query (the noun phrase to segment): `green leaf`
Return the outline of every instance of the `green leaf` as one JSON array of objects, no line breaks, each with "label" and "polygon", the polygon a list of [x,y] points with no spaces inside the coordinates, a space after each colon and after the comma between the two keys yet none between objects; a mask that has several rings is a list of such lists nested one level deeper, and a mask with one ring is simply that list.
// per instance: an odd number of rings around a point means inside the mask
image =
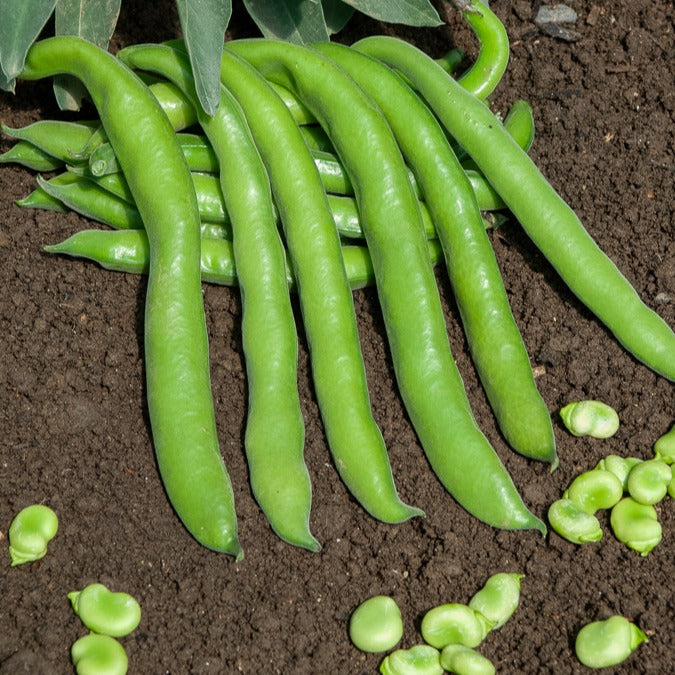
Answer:
[{"label": "green leaf", "polygon": [[384,22],[403,24],[411,26],[438,26],[443,24],[437,12],[429,0],[343,0],[357,10],[371,17]]},{"label": "green leaf", "polygon": [[329,35],[320,0],[243,0],[248,12],[265,37],[303,44],[329,41]]},{"label": "green leaf", "polygon": [[[87,40],[106,50],[110,39],[116,26],[120,10],[121,0],[57,0],[55,14],[55,34],[77,36]],[[57,76],[54,80],[54,91],[60,110],[79,110],[83,99],[86,95],[86,91],[83,85],[76,78],[65,76]]]},{"label": "green leaf", "polygon": [[194,76],[197,93],[202,106],[208,115],[213,115],[217,109],[220,96],[220,71],[225,32],[231,16],[231,0],[176,0],[181,27]]},{"label": "green leaf", "polygon": [[25,62],[26,53],[39,34],[54,10],[56,0],[20,0],[15,2],[3,2],[2,13],[2,20],[0,24],[0,88],[10,91],[14,91],[15,80],[22,70]]},{"label": "green leaf", "polygon": [[354,13],[354,8],[348,5],[342,0],[322,0],[322,4],[325,21],[329,34],[333,34],[342,30]]}]

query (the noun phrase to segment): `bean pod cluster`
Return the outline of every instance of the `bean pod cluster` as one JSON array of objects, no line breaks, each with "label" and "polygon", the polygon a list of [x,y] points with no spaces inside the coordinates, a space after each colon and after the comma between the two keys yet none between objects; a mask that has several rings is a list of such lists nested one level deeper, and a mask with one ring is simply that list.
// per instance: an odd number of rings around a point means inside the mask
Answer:
[{"label": "bean pod cluster", "polygon": [[86,87],[100,119],[77,122],[44,120],[23,129],[3,129],[18,141],[0,160],[18,162],[43,173],[67,170],[44,180],[21,206],[76,211],[111,228],[84,230],[47,250],[95,260],[108,269],[148,274],[144,327],[148,409],[159,470],[172,505],[192,536],[209,548],[241,558],[233,493],[218,443],[209,376],[208,345],[200,282],[238,284],[242,299],[242,337],[249,391],[244,446],[254,495],[274,531],[283,541],[315,551],[321,546],[310,531],[311,481],[304,459],[304,426],[297,386],[297,334],[290,292],[297,294],[322,421],[335,466],[349,491],[370,515],[386,523],[401,523],[424,512],[400,499],[382,435],[372,415],[351,291],[369,284],[376,287],[399,391],[433,472],[458,503],[483,522],[498,528],[547,530],[543,522],[527,508],[501,460],[475,420],[449,342],[433,266],[444,260],[476,369],[506,442],[523,456],[558,466],[551,416],[537,388],[524,344],[512,315],[486,227],[498,225],[506,215],[517,220],[570,287],[634,356],[665,377],[675,379],[675,335],[660,317],[646,306],[526,154],[533,136],[531,109],[518,101],[503,121],[485,103],[505,70],[509,54],[505,28],[488,7],[475,0],[463,13],[483,45],[473,66],[458,75],[446,69],[458,59],[436,61],[407,43],[388,37],[369,37],[349,47],[329,42],[306,47],[265,39],[226,42],[223,56],[219,107],[212,117],[201,108],[183,42],[129,46],[114,56],[78,38],[58,37],[37,42],[28,53],[22,79],[33,80],[65,73],[78,77]]}]

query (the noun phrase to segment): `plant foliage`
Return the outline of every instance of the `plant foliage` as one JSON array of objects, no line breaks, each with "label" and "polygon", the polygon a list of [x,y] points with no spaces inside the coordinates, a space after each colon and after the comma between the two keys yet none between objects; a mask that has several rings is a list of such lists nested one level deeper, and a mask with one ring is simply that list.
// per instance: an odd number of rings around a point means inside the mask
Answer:
[{"label": "plant foliage", "polygon": [[[243,0],[245,8],[265,37],[305,44],[329,40],[332,34],[342,29],[356,11],[384,22],[420,26],[437,26],[442,23],[430,0]],[[78,35],[106,49],[117,22],[122,0],[5,0],[0,11],[0,88],[13,92],[16,78],[22,70],[28,49],[44,28],[51,15],[55,16],[54,29],[55,35]],[[225,32],[232,14],[232,0],[175,0],[181,28],[195,76],[197,91],[203,107],[210,114],[214,114],[219,98],[219,71]],[[58,78],[55,84],[55,93],[60,106],[65,109],[77,109],[84,93],[79,84],[68,78]]]}]

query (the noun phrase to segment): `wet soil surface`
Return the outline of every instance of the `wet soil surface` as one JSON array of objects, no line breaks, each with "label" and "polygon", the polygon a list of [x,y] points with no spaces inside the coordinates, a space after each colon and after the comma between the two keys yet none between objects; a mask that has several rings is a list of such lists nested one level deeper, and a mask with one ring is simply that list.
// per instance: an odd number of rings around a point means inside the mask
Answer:
[{"label": "wet soil surface", "polygon": [[[645,558],[614,540],[603,512],[604,539],[579,548],[555,535],[495,530],[467,514],[447,494],[429,468],[405,412],[396,387],[375,291],[361,289],[354,297],[374,412],[389,448],[394,475],[403,498],[426,510],[427,517],[393,527],[374,521],[348,495],[331,462],[314,397],[304,340],[300,352],[300,389],[306,423],[306,459],[313,482],[312,530],[324,547],[314,554],[285,545],[272,533],[251,495],[242,443],[247,401],[240,332],[241,304],[237,289],[203,286],[210,338],[212,379],[222,451],[232,477],[245,557],[241,563],[201,548],[182,527],[167,501],[155,466],[145,403],[142,324],[145,278],[105,271],[90,263],[49,256],[41,248],[90,225],[78,215],[22,210],[13,203],[36,187],[33,172],[9,166],[0,169],[0,355],[0,535],[20,508],[37,501],[52,506],[60,516],[60,530],[42,561],[10,569],[5,540],[0,569],[0,673],[69,673],[69,645],[86,631],[69,607],[65,593],[97,580],[133,594],[144,608],[141,626],[123,641],[133,673],[376,673],[381,656],[360,654],[349,642],[346,626],[352,608],[372,594],[391,594],[401,606],[405,627],[402,647],[420,642],[419,622],[426,609],[445,602],[465,602],[496,571],[524,573],[521,606],[506,626],[488,636],[479,649],[504,673],[582,673],[573,653],[574,635],[584,623],[619,613],[637,622],[651,640],[615,673],[665,673],[675,671],[671,629],[675,614],[675,506],[667,498],[658,508],[664,541]],[[512,44],[512,62],[491,103],[502,114],[520,97],[533,105],[537,132],[531,156],[650,307],[675,327],[675,255],[673,181],[675,94],[673,3],[660,0],[576,1],[578,41],[568,42],[538,31],[533,21],[538,3],[497,0],[492,5],[505,22]],[[537,382],[554,420],[560,466],[556,472],[512,453],[499,433],[469,357],[445,272],[437,273],[450,339],[476,418],[509,469],[527,504],[541,517],[574,477],[610,453],[650,458],[653,443],[675,420],[673,385],[633,359],[571,293],[514,221],[490,234],[516,318],[538,376]],[[452,12],[439,4],[449,26],[422,30],[386,27],[369,20],[356,21],[339,37],[347,42],[365,34],[388,32],[408,38],[435,56],[457,44],[475,56],[473,37]],[[172,2],[125,3],[112,47],[175,37],[178,26]],[[599,398],[618,410],[622,425],[611,441],[572,437],[558,422],[557,411],[569,400]],[[58,115],[49,83],[20,83],[15,96],[0,94],[0,120],[14,127]],[[250,25],[237,7],[233,35],[251,33]]]}]

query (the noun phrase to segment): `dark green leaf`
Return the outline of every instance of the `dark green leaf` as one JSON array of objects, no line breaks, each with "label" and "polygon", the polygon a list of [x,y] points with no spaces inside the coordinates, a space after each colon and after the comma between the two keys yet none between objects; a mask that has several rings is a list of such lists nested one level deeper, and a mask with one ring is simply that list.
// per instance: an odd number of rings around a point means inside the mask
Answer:
[{"label": "dark green leaf", "polygon": [[355,12],[354,8],[348,5],[342,0],[322,0],[322,4],[325,21],[329,34],[333,34],[339,32],[344,27]]},{"label": "dark green leaf", "polygon": [[265,37],[303,44],[310,44],[315,42],[328,41],[329,35],[320,0],[243,0],[247,10]]},{"label": "dark green leaf", "polygon": [[16,78],[23,68],[27,51],[39,34],[54,10],[56,0],[22,0],[11,2],[3,0],[2,17],[0,24],[0,87],[6,90],[13,91]]},{"label": "dark green leaf", "polygon": [[435,9],[429,0],[343,0],[357,10],[367,15],[384,22],[403,24],[413,26],[437,26],[443,23]]},{"label": "dark green leaf", "polygon": [[[121,0],[57,0],[55,15],[55,35],[73,35],[86,39],[102,48],[107,49],[110,38],[116,26],[120,10]],[[64,76],[57,76],[54,81],[54,91],[59,107],[63,110],[78,110],[86,93],[82,84],[75,78]]]},{"label": "dark green leaf", "polygon": [[225,32],[231,16],[231,0],[176,0],[181,27],[194,76],[197,94],[206,114],[213,115],[217,109],[220,96],[220,71]]}]

